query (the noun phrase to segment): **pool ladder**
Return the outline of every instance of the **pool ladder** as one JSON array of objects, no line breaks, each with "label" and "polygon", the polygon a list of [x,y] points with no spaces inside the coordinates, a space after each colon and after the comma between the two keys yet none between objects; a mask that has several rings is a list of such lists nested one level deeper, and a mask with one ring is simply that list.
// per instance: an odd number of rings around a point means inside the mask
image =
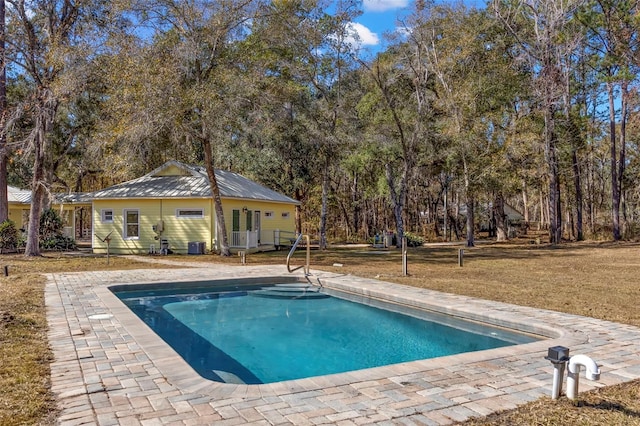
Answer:
[{"label": "pool ladder", "polygon": [[[306,276],[310,275],[310,239],[308,235],[304,234],[300,234],[292,246],[286,260],[287,271],[291,273],[301,268],[304,268],[305,277]],[[293,268],[291,267],[290,262],[294,252],[296,251],[298,245],[303,238],[305,238],[306,246],[306,264]]]}]

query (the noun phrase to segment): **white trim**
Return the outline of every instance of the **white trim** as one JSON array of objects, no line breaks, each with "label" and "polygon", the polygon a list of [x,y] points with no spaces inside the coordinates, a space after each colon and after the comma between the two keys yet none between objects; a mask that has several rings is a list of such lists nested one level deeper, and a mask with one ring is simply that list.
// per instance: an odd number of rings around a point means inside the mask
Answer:
[{"label": "white trim", "polygon": [[[139,209],[124,208],[123,211],[123,231],[122,235],[124,240],[140,240],[140,213]],[[128,236],[127,229],[128,224],[127,219],[127,212],[136,212],[137,216],[137,223],[138,231],[136,236]]]},{"label": "white trim", "polygon": [[272,210],[268,210],[270,211],[264,211],[264,217],[269,220],[274,219],[275,215],[275,212]]},{"label": "white trim", "polygon": [[[101,217],[101,223],[113,223],[114,221],[114,213],[113,209],[109,208],[109,209],[104,208],[106,209],[101,209],[100,213]],[[106,219],[106,212],[111,212],[111,219]]]}]

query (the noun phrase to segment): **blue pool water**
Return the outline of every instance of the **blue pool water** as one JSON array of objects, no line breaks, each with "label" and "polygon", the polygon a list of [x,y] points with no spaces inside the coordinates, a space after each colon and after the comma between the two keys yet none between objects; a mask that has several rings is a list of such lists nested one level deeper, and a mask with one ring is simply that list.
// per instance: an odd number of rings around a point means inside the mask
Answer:
[{"label": "blue pool water", "polygon": [[472,324],[463,326],[466,330],[419,318],[350,301],[290,285],[217,288],[182,289],[181,294],[167,294],[164,290],[115,292],[120,299],[174,349],[203,377],[216,381],[253,384],[274,382],[342,372],[504,346],[536,340],[532,337]]}]

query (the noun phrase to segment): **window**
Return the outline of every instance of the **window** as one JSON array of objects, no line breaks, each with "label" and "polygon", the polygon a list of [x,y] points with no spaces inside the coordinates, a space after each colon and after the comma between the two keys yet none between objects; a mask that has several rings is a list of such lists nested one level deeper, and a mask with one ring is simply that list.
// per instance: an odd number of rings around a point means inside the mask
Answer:
[{"label": "window", "polygon": [[204,218],[204,209],[200,209],[194,208],[196,209],[176,209],[176,217],[179,218],[192,218],[199,219]]},{"label": "window", "polygon": [[274,212],[272,211],[265,211],[264,214],[265,218],[267,218],[272,219],[274,216]]},{"label": "window", "polygon": [[289,218],[290,217],[290,213],[288,212],[282,212],[282,218],[285,219]]},{"label": "window", "polygon": [[124,219],[124,239],[138,239],[140,235],[139,234],[139,210],[127,210],[125,209],[123,213]]},{"label": "window", "polygon": [[113,210],[111,209],[102,209],[101,212],[101,219],[102,223],[113,223]]}]

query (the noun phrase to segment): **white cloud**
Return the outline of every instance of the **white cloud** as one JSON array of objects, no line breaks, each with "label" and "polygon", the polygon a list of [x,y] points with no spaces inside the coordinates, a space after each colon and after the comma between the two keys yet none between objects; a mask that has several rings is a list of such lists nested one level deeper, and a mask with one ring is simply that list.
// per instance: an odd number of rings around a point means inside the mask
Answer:
[{"label": "white cloud", "polygon": [[408,0],[364,0],[363,2],[364,10],[367,12],[382,12],[394,9],[401,9],[407,7],[409,2]]},{"label": "white cloud", "polygon": [[353,46],[374,46],[379,44],[380,42],[378,35],[365,26],[359,23],[352,22],[347,25],[347,30],[350,35],[347,42]]}]

